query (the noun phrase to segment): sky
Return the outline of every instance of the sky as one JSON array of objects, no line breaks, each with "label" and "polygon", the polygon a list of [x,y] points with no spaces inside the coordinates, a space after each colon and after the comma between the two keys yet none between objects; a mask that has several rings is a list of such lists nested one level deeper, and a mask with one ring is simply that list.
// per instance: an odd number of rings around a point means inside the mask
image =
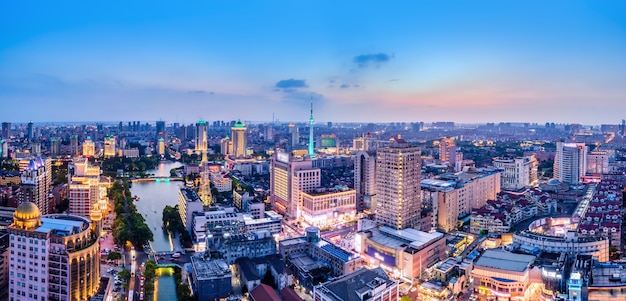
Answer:
[{"label": "sky", "polygon": [[193,122],[199,119],[215,120],[280,121],[307,121],[312,100],[317,122],[376,122],[453,121],[459,123],[509,122],[616,124],[626,117],[626,1],[526,0],[460,1],[264,1],[0,1],[0,120],[16,122],[107,121],[142,121]]}]

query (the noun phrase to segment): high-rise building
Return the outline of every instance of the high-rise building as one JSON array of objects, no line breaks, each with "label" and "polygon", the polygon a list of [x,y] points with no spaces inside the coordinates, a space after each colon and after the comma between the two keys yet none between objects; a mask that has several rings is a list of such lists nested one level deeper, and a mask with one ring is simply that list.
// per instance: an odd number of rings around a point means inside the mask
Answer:
[{"label": "high-rise building", "polygon": [[30,121],[27,125],[27,138],[29,141],[33,141],[35,138],[34,125],[32,121]]},{"label": "high-rise building", "polygon": [[321,185],[321,170],[313,167],[313,163],[310,157],[300,158],[295,158],[286,152],[278,151],[273,154],[270,169],[270,194],[269,198],[272,205],[275,210],[291,218],[295,219],[300,217],[301,203],[301,192],[309,192]]},{"label": "high-rise building", "polygon": [[264,131],[264,135],[265,141],[271,142],[274,141],[274,130],[272,125],[266,125]]},{"label": "high-rise building", "polygon": [[61,139],[57,137],[52,137],[50,140],[50,155],[53,156],[57,156],[61,154]]},{"label": "high-rise building", "polygon": [[157,121],[156,124],[156,134],[157,138],[166,138],[166,132],[165,121]]},{"label": "high-rise building", "polygon": [[45,214],[49,213],[48,202],[48,196],[50,192],[51,178],[51,161],[48,157],[45,160],[39,157],[30,160],[26,168],[22,171],[21,178],[21,202],[31,202],[37,205],[40,211]]},{"label": "high-rise building", "polygon": [[519,157],[499,157],[493,159],[493,166],[503,171],[501,172],[501,188],[507,190],[518,190],[530,186],[536,186],[538,183],[537,168],[538,170],[538,162],[534,155]]},{"label": "high-rise building", "polygon": [[116,150],[116,137],[114,136],[106,136],[104,139],[104,156],[105,158],[114,157],[117,155]]},{"label": "high-rise building", "polygon": [[7,140],[3,139],[0,139],[0,158],[8,158],[8,144]]},{"label": "high-rise building", "polygon": [[16,301],[89,300],[97,293],[100,282],[100,241],[96,223],[92,223],[88,218],[66,214],[42,215],[36,204],[29,202],[22,202],[14,213],[13,223],[8,228],[10,235],[10,250],[9,261],[11,265],[9,277],[9,300]]},{"label": "high-rise building", "polygon": [[82,155],[85,157],[91,157],[95,156],[95,145],[90,136],[87,136],[86,140],[83,142],[82,149]]},{"label": "high-rise building", "polygon": [[456,148],[455,139],[453,138],[445,138],[445,137],[440,140],[439,148],[440,160],[442,162],[449,162],[452,164],[456,163],[455,162],[456,156]]},{"label": "high-rise building", "polygon": [[202,153],[202,152],[207,150],[208,148],[208,126],[207,122],[202,119],[200,119],[196,124],[196,129],[195,134],[196,132],[195,141],[195,147],[196,153]]},{"label": "high-rise building", "polygon": [[587,167],[587,157],[588,147],[583,143],[573,143],[557,142],[556,152],[553,171],[555,178],[562,182],[572,184],[580,184],[582,176],[585,176]]},{"label": "high-rise building", "polygon": [[70,138],[70,155],[74,157],[79,155],[79,149],[78,136],[76,135],[71,135]]},{"label": "high-rise building", "polygon": [[367,210],[373,212],[375,208],[376,182],[376,157],[374,153],[364,151],[360,151],[355,154],[354,169],[354,185],[357,196],[357,211]]},{"label": "high-rise building", "polygon": [[399,137],[392,140],[389,145],[383,148],[378,148],[376,156],[376,221],[381,225],[390,227],[394,229],[400,229],[417,227],[419,224],[421,209],[421,192],[420,187],[421,165],[421,153],[419,148],[411,146],[405,141]]},{"label": "high-rise building", "polygon": [[70,165],[71,173],[69,177],[70,180],[68,197],[69,201],[69,212],[78,215],[85,217],[90,217],[95,207],[101,211],[105,211],[107,207],[107,190],[105,184],[100,182],[100,168],[96,166],[92,166],[86,158],[76,158]]},{"label": "high-rise building", "polygon": [[594,174],[609,174],[609,154],[605,151],[591,151],[587,156],[587,173]]},{"label": "high-rise building", "polygon": [[227,155],[232,153],[233,151],[232,152],[233,147],[231,139],[230,140],[229,136],[226,136],[226,137],[220,140],[220,153],[224,155]]},{"label": "high-rise building", "polygon": [[233,151],[232,155],[236,158],[241,158],[246,157],[247,138],[246,136],[247,128],[240,120],[236,120],[238,121],[232,126],[231,130],[231,134],[233,147]]},{"label": "high-rise building", "polygon": [[372,137],[370,133],[368,133],[362,137],[357,138],[353,139],[353,149],[356,151],[371,151],[375,150],[376,146],[376,142],[375,138]]},{"label": "high-rise building", "polygon": [[158,140],[157,151],[158,155],[164,156],[165,154],[165,142],[163,138],[161,136]]},{"label": "high-rise building", "polygon": [[291,123],[288,125],[289,141],[290,142],[289,144],[291,148],[294,148],[298,146],[299,144],[299,132],[298,127],[295,126],[295,124]]},{"label": "high-rise building", "polygon": [[11,137],[12,133],[12,124],[9,122],[3,122],[2,125],[2,137],[6,140],[7,140]]}]

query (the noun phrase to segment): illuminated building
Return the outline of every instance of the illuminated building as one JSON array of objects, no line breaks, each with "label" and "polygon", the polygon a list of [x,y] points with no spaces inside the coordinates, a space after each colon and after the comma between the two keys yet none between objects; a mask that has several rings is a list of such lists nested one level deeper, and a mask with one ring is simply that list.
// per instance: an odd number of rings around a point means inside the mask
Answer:
[{"label": "illuminated building", "polygon": [[157,151],[158,155],[164,156],[165,154],[165,142],[163,138],[161,136],[158,140]]},{"label": "illuminated building", "polygon": [[541,251],[545,251],[555,253],[560,253],[590,255],[597,259],[600,262],[607,262],[609,259],[609,240],[602,237],[584,237],[579,235],[574,231],[569,231],[565,234],[560,236],[550,236],[528,231],[521,231],[513,234],[513,242],[518,244],[527,246],[529,248],[537,248]]},{"label": "illuminated building", "polygon": [[100,239],[94,224],[90,223],[88,218],[65,214],[42,215],[36,205],[30,202],[24,202],[18,206],[14,214],[14,223],[9,227],[10,239],[10,248],[9,301],[31,301],[64,300],[73,301],[88,300],[96,294],[100,283]]},{"label": "illuminated building", "polygon": [[358,270],[317,286],[313,289],[313,300],[328,301],[342,301],[365,300],[379,300],[394,301],[399,300],[399,292],[398,283],[394,281],[380,268],[370,269],[362,268]]},{"label": "illuminated building", "polygon": [[54,137],[50,139],[50,155],[52,156],[56,156],[60,155],[61,151],[61,139],[56,137]]},{"label": "illuminated building", "polygon": [[479,299],[487,298],[491,298],[499,300],[530,300],[527,296],[527,290],[531,283],[530,275],[531,265],[535,260],[535,256],[511,253],[499,250],[486,250],[482,255],[475,263],[471,275],[473,279],[473,290],[475,295],[478,295]]},{"label": "illuminated building", "polygon": [[8,158],[8,142],[4,139],[0,139],[0,158]]},{"label": "illuminated building", "polygon": [[83,142],[82,149],[82,155],[85,157],[93,157],[95,154],[95,145],[90,136],[87,136],[87,139]]},{"label": "illuminated building", "polygon": [[360,151],[355,154],[354,165],[354,185],[357,197],[357,209],[359,212],[366,209],[370,212],[373,212],[375,208],[376,182],[376,159],[375,154],[364,151]]},{"label": "illuminated building", "polygon": [[122,154],[122,156],[129,158],[138,158],[139,156],[139,149],[137,148],[131,148],[129,149],[123,149]]},{"label": "illuminated building", "polygon": [[395,277],[401,277],[408,280],[418,277],[429,267],[446,258],[446,240],[443,234],[438,232],[429,233],[409,228],[398,230],[384,226],[380,228],[373,228],[361,231],[356,234],[355,241],[355,250],[361,254],[372,266],[379,266],[388,271],[393,273]]},{"label": "illuminated building", "polygon": [[21,202],[31,202],[37,205],[40,211],[45,214],[49,213],[48,198],[50,191],[52,173],[51,168],[51,159],[47,158],[45,160],[39,157],[29,160],[28,166],[22,171],[21,178]]},{"label": "illuminated building", "polygon": [[439,149],[440,162],[449,162],[454,165],[456,157],[456,150],[455,139],[453,138],[445,138],[445,137],[440,140]]},{"label": "illuminated building", "polygon": [[376,220],[379,224],[397,229],[402,229],[410,227],[419,227],[421,204],[420,177],[421,175],[420,148],[416,147],[411,147],[403,139],[399,138],[393,139],[389,145],[382,148],[378,148],[376,158]]},{"label": "illuminated building", "polygon": [[370,133],[368,133],[362,137],[357,138],[353,139],[353,150],[358,151],[365,151],[367,152],[372,151],[376,149],[376,142],[375,138],[372,137]]},{"label": "illuminated building", "polygon": [[167,136],[166,128],[165,125],[165,121],[156,121],[156,132],[157,138],[164,138],[164,140]]},{"label": "illuminated building", "polygon": [[510,158],[501,157],[492,159],[494,167],[502,170],[501,175],[501,188],[505,190],[518,190],[530,186],[538,186],[538,175],[537,177],[538,162],[534,155],[530,155],[530,156]]},{"label": "illuminated building", "polygon": [[241,158],[246,157],[247,139],[246,134],[247,128],[240,120],[236,120],[238,121],[233,125],[231,129],[232,145],[232,155],[236,158]]},{"label": "illuminated building", "polygon": [[69,212],[78,215],[85,217],[90,217],[93,208],[98,208],[102,211],[107,210],[107,183],[100,180],[100,167],[90,165],[88,160],[83,158],[77,158],[72,162],[71,167],[72,174],[70,175],[69,192],[68,198],[69,200]]},{"label": "illuminated building", "polygon": [[210,166],[208,168],[209,174],[208,172],[209,179],[218,192],[228,192],[232,191],[232,179],[224,172],[222,172],[218,166]]},{"label": "illuminated building", "polygon": [[104,139],[104,157],[107,158],[116,156],[116,140],[115,136],[106,136]]},{"label": "illuminated building", "polygon": [[588,147],[583,143],[571,143],[557,142],[556,153],[554,161],[554,177],[560,181],[570,184],[579,184],[581,181],[581,177],[585,176],[587,167],[587,157]]},{"label": "illuminated building", "polygon": [[295,157],[286,152],[278,151],[273,154],[270,169],[270,193],[269,198],[274,210],[291,218],[297,218],[300,216],[301,204],[300,192],[310,192],[312,189],[317,188],[321,185],[321,170],[317,168],[313,168],[313,162],[310,157]]},{"label": "illuminated building", "polygon": [[207,150],[208,146],[208,126],[207,122],[201,119],[196,123],[195,149],[197,154],[198,153],[202,153],[202,152]]},{"label": "illuminated building", "polygon": [[587,173],[592,174],[609,174],[609,157],[606,151],[592,151],[587,156]]},{"label": "illuminated building", "polygon": [[337,226],[353,220],[356,215],[356,191],[343,186],[342,188],[330,190],[324,189],[316,189],[310,192],[302,192],[301,195],[302,200],[301,217],[309,224],[316,227]]},{"label": "illuminated building", "polygon": [[222,233],[221,238],[208,239],[207,248],[219,252],[222,259],[229,264],[233,264],[238,258],[259,258],[275,254],[277,250],[276,241],[273,235],[268,230],[261,230],[253,233],[240,234]]},{"label": "illuminated building", "polygon": [[308,153],[309,157],[313,157],[315,155],[314,148],[314,124],[315,122],[313,114],[313,105],[311,100],[311,107],[309,121],[309,138]]},{"label": "illuminated building", "polygon": [[224,155],[227,155],[233,153],[233,145],[231,140],[228,135],[226,137],[220,140],[220,153]]},{"label": "illuminated building", "polygon": [[193,224],[193,217],[194,213],[203,212],[203,205],[202,201],[196,192],[192,189],[188,187],[184,187],[179,190],[178,209],[182,222],[185,227],[186,231],[191,233]]}]

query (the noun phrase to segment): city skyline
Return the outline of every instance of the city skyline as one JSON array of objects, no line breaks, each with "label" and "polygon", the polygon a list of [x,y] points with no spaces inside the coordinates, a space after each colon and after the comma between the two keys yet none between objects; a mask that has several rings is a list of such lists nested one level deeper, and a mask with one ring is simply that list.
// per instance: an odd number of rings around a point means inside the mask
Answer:
[{"label": "city skyline", "polygon": [[436,3],[400,2],[390,6],[323,1],[307,3],[193,3],[186,6],[116,2],[99,5],[78,4],[62,8],[45,3],[31,7],[17,3],[1,4],[0,13],[0,100],[3,104],[2,120],[17,122],[32,120],[36,122],[146,120],[189,123],[202,118],[210,120],[272,120],[272,113],[280,121],[307,121],[310,98],[314,101],[316,119],[325,122],[454,121],[460,123],[510,122],[619,124],[626,106],[626,18],[621,14],[626,8],[626,4],[619,1],[587,2],[557,1],[548,3],[533,1],[499,3],[495,1]]}]

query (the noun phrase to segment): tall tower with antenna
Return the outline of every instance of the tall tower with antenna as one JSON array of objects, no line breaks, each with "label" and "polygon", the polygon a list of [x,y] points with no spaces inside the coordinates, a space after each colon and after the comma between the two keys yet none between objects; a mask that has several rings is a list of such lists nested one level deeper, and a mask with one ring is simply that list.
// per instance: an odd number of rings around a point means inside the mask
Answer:
[{"label": "tall tower with antenna", "polygon": [[311,97],[310,108],[309,128],[309,139],[308,154],[310,157],[314,157],[314,135],[313,128],[314,124],[313,107],[312,99]]}]

